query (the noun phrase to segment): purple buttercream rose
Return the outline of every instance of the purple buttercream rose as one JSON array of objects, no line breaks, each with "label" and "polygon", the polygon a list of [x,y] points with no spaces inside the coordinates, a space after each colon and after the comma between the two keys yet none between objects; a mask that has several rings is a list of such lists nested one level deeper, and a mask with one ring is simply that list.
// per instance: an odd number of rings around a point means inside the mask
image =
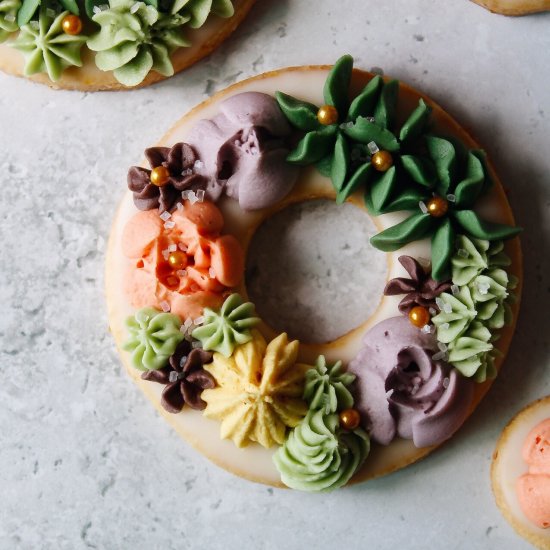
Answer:
[{"label": "purple buttercream rose", "polygon": [[217,201],[223,192],[237,200],[243,210],[255,210],[268,207],[278,202],[289,193],[295,182],[298,175],[298,168],[284,161],[289,151],[283,140],[291,134],[291,128],[274,98],[266,94],[255,92],[246,92],[231,97],[220,103],[220,113],[211,120],[201,120],[193,128],[188,138],[204,164],[198,172],[208,179],[207,196],[210,200]]},{"label": "purple buttercream rose", "polygon": [[423,332],[412,325],[406,317],[399,316],[380,322],[365,334],[361,350],[347,369],[357,376],[355,407],[360,411],[363,421],[373,440],[384,445],[388,444],[397,436],[412,440],[416,447],[425,447],[439,444],[453,435],[466,419],[473,396],[473,383],[443,361],[435,361],[431,358],[438,350],[436,338],[433,334]]}]

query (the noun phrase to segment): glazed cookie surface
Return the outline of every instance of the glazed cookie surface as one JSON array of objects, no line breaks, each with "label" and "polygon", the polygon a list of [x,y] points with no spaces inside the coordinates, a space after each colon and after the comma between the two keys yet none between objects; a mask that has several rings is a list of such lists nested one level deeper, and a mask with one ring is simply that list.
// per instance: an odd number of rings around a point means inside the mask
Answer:
[{"label": "glazed cookie surface", "polygon": [[[500,182],[472,138],[440,107],[411,87],[351,68],[350,59],[342,58],[334,68],[319,66],[291,68],[257,76],[218,93],[178,121],[156,147],[146,151],[147,163],[129,170],[130,191],[125,195],[112,228],[107,258],[107,295],[111,328],[129,375],[183,438],[217,464],[238,475],[255,481],[307,490],[324,490],[390,473],[423,457],[455,432],[486,393],[505,356],[513,334],[521,288],[521,253],[512,215]],[[291,205],[313,199],[347,201],[370,215],[379,233],[370,241],[388,261],[387,286],[371,316],[359,326],[329,343],[299,342],[261,322],[249,298],[243,274],[246,253],[256,229],[267,219]],[[465,177],[458,183],[452,175],[458,157],[467,159]],[[428,119],[430,126],[427,149],[414,141],[423,138]],[[183,387],[187,372],[194,372],[198,385]],[[484,197],[472,209],[474,189]],[[419,185],[401,190],[403,178]],[[436,184],[447,190],[435,195]],[[190,398],[198,407],[183,406]],[[162,333],[162,342],[148,336]],[[513,290],[516,302],[507,301]]]},{"label": "glazed cookie surface", "polygon": [[550,397],[545,397],[528,405],[511,420],[502,432],[493,455],[491,474],[492,485],[495,499],[500,510],[516,532],[538,548],[545,549],[550,548],[550,435]]},{"label": "glazed cookie surface", "polygon": [[[181,0],[177,2],[133,2],[129,0],[91,1],[82,4],[66,0],[61,8],[48,4],[48,0],[38,2],[3,0],[0,4],[0,70],[16,76],[22,76],[54,88],[86,91],[121,90],[146,86],[167,78],[189,67],[213,51],[235,30],[251,9],[255,0]],[[33,3],[34,11],[25,7]]]}]

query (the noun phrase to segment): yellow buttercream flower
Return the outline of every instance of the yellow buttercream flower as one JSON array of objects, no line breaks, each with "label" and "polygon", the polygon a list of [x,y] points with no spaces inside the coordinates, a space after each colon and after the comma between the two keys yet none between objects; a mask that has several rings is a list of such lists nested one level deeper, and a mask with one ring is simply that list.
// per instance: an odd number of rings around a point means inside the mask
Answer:
[{"label": "yellow buttercream flower", "polygon": [[259,332],[253,331],[253,340],[237,348],[231,357],[227,358],[218,352],[214,354],[212,363],[203,367],[214,376],[218,384],[216,388],[203,391],[201,397],[208,404],[203,414],[208,418],[221,420],[220,436],[224,439],[231,439],[239,447],[245,447],[251,440],[267,448],[276,444],[283,445],[287,427],[295,427],[307,413],[307,404],[302,398],[305,374],[309,366],[296,363],[299,345],[298,341],[288,342],[287,334],[283,333],[266,345],[266,341]]}]

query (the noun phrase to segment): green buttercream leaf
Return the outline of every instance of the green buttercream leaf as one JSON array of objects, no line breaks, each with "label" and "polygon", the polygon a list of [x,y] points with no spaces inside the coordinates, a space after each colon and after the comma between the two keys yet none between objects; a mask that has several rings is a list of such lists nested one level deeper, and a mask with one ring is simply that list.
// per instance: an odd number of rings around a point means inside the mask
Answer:
[{"label": "green buttercream leaf", "polygon": [[244,302],[240,294],[232,294],[226,299],[218,312],[205,307],[203,324],[193,331],[192,336],[201,342],[203,349],[207,351],[216,351],[227,357],[231,356],[235,348],[252,340],[252,335],[250,329],[257,325],[261,320],[255,316],[255,306],[250,302]]},{"label": "green buttercream leaf", "polygon": [[315,163],[321,160],[333,151],[336,138],[337,129],[336,125],[331,125],[318,130],[307,133],[300,141],[295,149],[289,153],[286,160],[291,163],[301,165],[307,165]]},{"label": "green buttercream leaf", "polygon": [[310,369],[306,372],[305,384],[303,397],[307,402],[310,410],[322,409],[325,415],[353,407],[354,400],[351,393],[348,388],[355,379],[355,375],[344,371],[341,360],[332,365],[327,365],[325,357],[321,355],[317,359],[314,367]]},{"label": "green buttercream leaf", "polygon": [[347,198],[357,190],[360,186],[364,185],[366,186],[369,180],[369,177],[373,170],[369,162],[360,166],[353,175],[337,194],[336,199],[336,204],[341,204],[345,202]]},{"label": "green buttercream leaf", "polygon": [[76,15],[80,14],[79,8],[77,3],[76,0],[59,0],[59,1],[64,8],[68,11]]},{"label": "green buttercream leaf", "polygon": [[349,126],[345,126],[343,130],[345,134],[355,141],[366,144],[373,142],[381,149],[391,152],[399,151],[400,146],[395,136],[388,130],[383,128],[379,125],[370,121],[367,118],[359,117],[353,125]]},{"label": "green buttercream leaf", "polygon": [[433,218],[428,214],[418,213],[410,216],[402,222],[383,231],[374,236],[370,240],[371,244],[376,248],[385,252],[389,252],[397,250],[406,244],[424,238],[429,232],[433,225]]},{"label": "green buttercream leaf", "polygon": [[375,122],[383,128],[389,130],[393,128],[396,112],[399,89],[399,83],[396,79],[384,84],[378,101],[375,107],[374,114]]},{"label": "green buttercream leaf", "polygon": [[337,135],[332,161],[331,174],[331,178],[333,186],[338,193],[341,190],[346,180],[350,166],[350,154],[349,147],[345,138],[340,132]]},{"label": "green buttercream leaf", "polygon": [[413,181],[425,187],[432,188],[436,185],[436,174],[434,165],[429,159],[411,155],[401,155],[400,159],[405,172],[410,176]]},{"label": "green buttercream leaf", "polygon": [[317,118],[317,107],[310,103],[301,101],[281,92],[276,92],[275,97],[279,106],[288,120],[294,127],[307,132],[319,129],[321,126]]},{"label": "green buttercream leaf", "polygon": [[385,172],[373,172],[371,185],[367,191],[369,195],[369,201],[368,203],[372,208],[371,214],[376,215],[385,211],[385,207],[393,193],[397,184],[397,176],[396,167],[392,166]]},{"label": "green buttercream leaf", "polygon": [[476,156],[481,163],[482,164],[485,176],[484,181],[484,187],[482,193],[486,192],[492,187],[494,183],[491,177],[485,152],[480,149],[471,150],[471,153]]},{"label": "green buttercream leaf", "polygon": [[453,183],[456,176],[456,165],[457,163],[455,147],[451,142],[442,138],[433,136],[426,136],[426,144],[431,158],[434,162],[439,181],[439,191],[441,195],[445,196],[449,191]]},{"label": "green buttercream leaf", "polygon": [[40,0],[24,0],[17,14],[17,23],[18,27],[22,27],[28,23],[31,19],[37,10],[40,4]]},{"label": "green buttercream leaf", "polygon": [[21,0],[0,0],[0,43],[4,42],[11,34],[19,29],[16,19],[17,13],[21,6]]},{"label": "green buttercream leaf", "polygon": [[87,37],[82,35],[71,36],[65,33],[62,28],[62,21],[69,12],[65,11],[53,19],[46,13],[46,8],[42,7],[40,11],[38,22],[34,21],[22,27],[18,36],[13,44],[14,48],[22,52],[25,58],[25,72],[27,76],[37,73],[46,72],[52,81],[57,81],[65,68],[72,66],[82,67],[80,51]]},{"label": "green buttercream leaf", "polygon": [[160,312],[153,308],[144,308],[137,311],[134,315],[127,318],[126,324],[129,334],[128,339],[123,346],[124,350],[131,352],[132,365],[139,370],[156,370],[165,367],[169,358],[174,352],[178,344],[183,340],[184,336],[180,330],[181,324],[180,318],[174,314]]},{"label": "green buttercream leaf", "polygon": [[377,212],[370,212],[376,215],[405,210],[416,210],[419,206],[419,202],[426,200],[426,195],[422,191],[422,189],[410,188],[406,188],[405,190],[401,191],[395,199],[391,199],[384,207],[383,212],[375,213]]},{"label": "green buttercream leaf", "polygon": [[453,212],[454,220],[471,236],[480,239],[484,239],[490,241],[508,239],[514,237],[523,230],[520,228],[494,223],[481,220],[473,210],[458,210]]},{"label": "green buttercream leaf", "polygon": [[368,435],[361,428],[350,432],[343,431],[339,426],[338,414],[324,414],[322,410],[311,410],[295,429],[291,431],[283,446],[278,449],[273,457],[274,464],[281,475],[282,483],[294,489],[312,492],[328,492],[345,485],[365,460],[370,450],[370,443]]},{"label": "green buttercream leaf", "polygon": [[333,153],[330,153],[318,161],[315,165],[320,174],[326,177],[330,177],[331,173],[332,163],[333,157]]},{"label": "green buttercream leaf", "polygon": [[455,202],[456,206],[462,209],[471,207],[475,202],[483,190],[484,186],[485,176],[483,165],[475,154],[471,150],[468,154],[465,177],[461,182],[457,184],[454,194],[456,198]]},{"label": "green buttercream leaf", "polygon": [[399,138],[401,142],[404,142],[412,140],[416,138],[422,134],[430,117],[431,112],[431,108],[425,104],[424,100],[420,98],[418,107],[414,110],[400,130]]},{"label": "green buttercream leaf", "polygon": [[336,62],[330,71],[324,85],[323,93],[325,103],[334,106],[337,110],[339,114],[340,120],[343,120],[348,109],[349,101],[349,88],[353,65],[353,58],[349,55],[344,55]]},{"label": "green buttercream leaf", "polygon": [[368,83],[357,97],[351,103],[348,113],[348,119],[354,121],[360,117],[369,117],[373,115],[376,103],[383,85],[383,80],[379,75],[375,75]]},{"label": "green buttercream leaf", "polygon": [[439,281],[444,281],[449,279],[451,268],[451,258],[454,251],[455,234],[450,219],[445,218],[432,236],[431,247],[431,258],[432,268],[431,275],[434,280]]}]

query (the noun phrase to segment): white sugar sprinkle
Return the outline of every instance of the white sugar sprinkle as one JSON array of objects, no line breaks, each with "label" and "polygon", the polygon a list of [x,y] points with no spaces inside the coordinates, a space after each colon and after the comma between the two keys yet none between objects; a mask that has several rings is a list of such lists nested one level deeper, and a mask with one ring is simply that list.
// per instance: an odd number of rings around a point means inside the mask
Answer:
[{"label": "white sugar sprinkle", "polygon": [[196,160],[194,164],[193,169],[196,171],[201,169],[204,165],[204,164],[202,161],[198,160]]},{"label": "white sugar sprinkle", "polygon": [[443,306],[443,312],[449,314],[450,312],[451,314],[453,310],[451,305],[447,303],[446,302]]},{"label": "white sugar sprinkle", "polygon": [[46,11],[46,13],[49,17],[54,18],[56,17],[56,13],[55,10],[51,9],[52,8],[47,8]]},{"label": "white sugar sprinkle", "polygon": [[201,190],[197,190],[195,194],[199,202],[203,202],[205,197],[205,190],[199,189]]},{"label": "white sugar sprinkle", "polygon": [[371,154],[374,154],[378,152],[379,150],[379,149],[377,145],[374,141],[372,141],[368,143],[367,146]]},{"label": "white sugar sprinkle", "polygon": [[198,349],[202,348],[202,343],[199,341],[193,341],[192,344],[191,343],[193,349]]},{"label": "white sugar sprinkle", "polygon": [[209,274],[210,278],[216,278],[216,273],[214,269],[215,268],[210,267],[209,270]]},{"label": "white sugar sprinkle", "polygon": [[171,221],[167,221],[164,225],[164,228],[167,229],[171,229],[175,227],[175,222],[170,220]]},{"label": "white sugar sprinkle", "polygon": [[443,351],[440,351],[438,352],[432,356],[432,360],[437,361],[442,359],[445,360],[448,358],[447,353]]},{"label": "white sugar sprinkle", "polygon": [[181,325],[179,330],[181,330],[179,331],[185,334],[187,331],[187,327],[185,325]]},{"label": "white sugar sprinkle", "polygon": [[38,21],[34,20],[31,20],[29,24],[33,29],[37,30],[39,29],[39,25]]},{"label": "white sugar sprinkle", "polygon": [[194,319],[194,325],[198,326],[200,325],[204,322],[204,318],[203,316],[199,316]]},{"label": "white sugar sprinkle", "polygon": [[160,304],[160,306],[164,312],[169,312],[171,308],[169,303],[165,301],[162,301]]},{"label": "white sugar sprinkle", "polygon": [[419,207],[422,213],[424,213],[424,214],[428,213],[428,209],[426,205],[423,201],[419,201]]},{"label": "white sugar sprinkle", "polygon": [[164,249],[166,250],[162,250],[162,254],[165,260],[168,260],[169,254],[170,253],[168,249]]},{"label": "white sugar sprinkle", "polygon": [[190,192],[189,190],[186,190],[182,191],[181,195],[184,200],[187,200],[188,196]]},{"label": "white sugar sprinkle", "polygon": [[15,15],[10,13],[4,16],[5,21],[10,22],[14,22],[16,19]]},{"label": "white sugar sprinkle", "polygon": [[193,170],[190,168],[183,170],[181,174],[183,176],[188,176],[193,174]]},{"label": "white sugar sprinkle", "polygon": [[431,326],[428,324],[427,324],[422,327],[421,332],[422,332],[426,334],[430,334],[431,332]]},{"label": "white sugar sprinkle", "polygon": [[181,251],[186,252],[187,250],[187,246],[185,244],[181,243],[180,244],[179,242],[178,247]]},{"label": "white sugar sprinkle", "polygon": [[133,4],[130,9],[130,13],[132,14],[136,13],[139,9],[140,8],[140,4],[141,3],[137,2]]},{"label": "white sugar sprinkle", "polygon": [[449,387],[450,381],[450,379],[448,378],[444,378],[443,382],[442,384],[445,389]]},{"label": "white sugar sprinkle", "polygon": [[170,220],[171,214],[167,211],[165,211],[160,214],[160,218],[164,221],[167,221],[169,218]]},{"label": "white sugar sprinkle", "polygon": [[439,349],[439,350],[444,352],[448,350],[447,345],[441,342],[438,342],[437,345]]},{"label": "white sugar sprinkle", "polygon": [[168,250],[171,252],[173,252],[177,250],[177,245],[175,244],[171,244],[170,246],[169,244]]},{"label": "white sugar sprinkle", "polygon": [[437,310],[435,308],[431,307],[430,306],[429,311],[430,315],[435,316],[437,314]]},{"label": "white sugar sprinkle", "polygon": [[441,329],[444,330],[448,330],[450,326],[449,323],[442,323],[440,326]]},{"label": "white sugar sprinkle", "polygon": [[191,318],[187,318],[184,323],[184,325],[187,329],[188,328],[193,325],[193,320]]},{"label": "white sugar sprinkle", "polygon": [[177,205],[176,206],[177,210],[181,210],[183,209],[183,205],[179,202],[175,204]]},{"label": "white sugar sprinkle", "polygon": [[187,362],[188,356],[184,355],[180,360],[180,367],[182,368],[184,367],[186,362]]},{"label": "white sugar sprinkle", "polygon": [[460,291],[458,285],[454,284],[451,287],[451,291],[454,296],[458,295]]},{"label": "white sugar sprinkle", "polygon": [[93,9],[93,13],[96,14],[100,13],[102,11],[100,7],[101,6],[94,5]]},{"label": "white sugar sprinkle", "polygon": [[175,371],[171,371],[169,374],[169,382],[172,383],[176,382],[178,379],[178,373]]},{"label": "white sugar sprinkle", "polygon": [[456,200],[456,196],[453,194],[447,194],[447,200],[454,203]]},{"label": "white sugar sprinkle", "polygon": [[490,284],[486,282],[478,282],[477,285],[478,290],[481,295],[487,295],[490,288]]},{"label": "white sugar sprinkle", "polygon": [[187,275],[187,271],[185,270],[177,270],[176,273],[179,277],[186,277]]},{"label": "white sugar sprinkle", "polygon": [[193,205],[194,204],[199,200],[196,195],[194,191],[190,191],[188,197],[189,202]]},{"label": "white sugar sprinkle", "polygon": [[468,256],[468,252],[464,249],[458,249],[457,254],[459,256],[463,258],[467,258]]},{"label": "white sugar sprinkle", "polygon": [[440,297],[436,297],[435,301],[437,306],[440,310],[442,310],[444,306],[444,302],[443,301]]}]

